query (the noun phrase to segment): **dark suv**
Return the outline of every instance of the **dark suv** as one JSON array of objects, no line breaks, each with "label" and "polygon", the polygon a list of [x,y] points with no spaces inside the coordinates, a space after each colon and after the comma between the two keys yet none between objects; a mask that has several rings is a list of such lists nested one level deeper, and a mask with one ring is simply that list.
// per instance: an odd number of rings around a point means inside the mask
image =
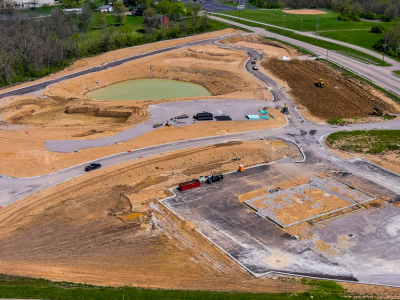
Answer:
[{"label": "dark suv", "polygon": [[87,172],[92,171],[90,170],[94,170],[100,168],[101,168],[101,164],[97,163],[93,163],[88,166],[86,166],[84,170]]}]

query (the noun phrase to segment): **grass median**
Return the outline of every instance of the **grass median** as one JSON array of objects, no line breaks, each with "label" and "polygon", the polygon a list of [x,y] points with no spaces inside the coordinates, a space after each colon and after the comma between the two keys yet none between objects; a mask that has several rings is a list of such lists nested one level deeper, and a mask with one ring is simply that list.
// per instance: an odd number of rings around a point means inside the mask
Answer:
[{"label": "grass median", "polygon": [[379,154],[388,151],[397,151],[397,153],[400,148],[400,130],[374,130],[368,131],[359,130],[355,131],[347,131],[332,133],[327,137],[327,141],[330,145],[343,151],[349,151],[358,153],[375,154]]}]

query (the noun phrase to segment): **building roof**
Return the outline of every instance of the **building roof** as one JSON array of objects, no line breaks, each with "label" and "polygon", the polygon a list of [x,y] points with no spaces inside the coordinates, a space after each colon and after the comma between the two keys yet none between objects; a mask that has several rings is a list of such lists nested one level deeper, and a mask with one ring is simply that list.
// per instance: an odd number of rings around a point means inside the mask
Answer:
[{"label": "building roof", "polygon": [[104,5],[99,7],[102,9],[105,9],[112,8],[112,6],[108,5]]}]

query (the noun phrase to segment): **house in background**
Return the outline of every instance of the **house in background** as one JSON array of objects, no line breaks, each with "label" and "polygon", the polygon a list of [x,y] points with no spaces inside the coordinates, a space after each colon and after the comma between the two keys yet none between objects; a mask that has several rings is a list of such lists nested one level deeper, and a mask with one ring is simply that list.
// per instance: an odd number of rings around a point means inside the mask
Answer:
[{"label": "house in background", "polygon": [[113,11],[113,7],[109,5],[102,5],[104,6],[100,6],[99,8],[101,12],[111,12]]},{"label": "house in background", "polygon": [[170,21],[169,17],[165,16],[167,15],[162,15],[158,14],[157,16],[159,20],[160,25],[164,27],[168,27],[169,25],[169,21]]}]

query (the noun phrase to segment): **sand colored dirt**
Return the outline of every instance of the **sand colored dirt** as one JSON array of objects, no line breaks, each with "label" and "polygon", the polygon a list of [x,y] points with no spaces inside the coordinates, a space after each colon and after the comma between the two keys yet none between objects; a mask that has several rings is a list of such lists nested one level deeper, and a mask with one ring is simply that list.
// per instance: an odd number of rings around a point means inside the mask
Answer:
[{"label": "sand colored dirt", "polygon": [[[264,188],[255,190],[250,192],[239,195],[238,198],[239,202],[243,203],[244,201],[252,199],[263,196],[265,196],[269,189],[275,188],[284,189],[288,189],[301,185],[306,184],[308,183],[310,178],[308,177],[301,177],[293,180],[282,182],[276,185],[272,186],[268,186]],[[275,140],[277,141],[271,141],[270,144],[273,145],[279,143],[280,146],[281,144],[289,145],[280,140]]]},{"label": "sand colored dirt", "polygon": [[323,14],[327,14],[326,12],[314,9],[304,9],[300,10],[285,10],[284,13],[292,14],[305,15],[312,15]]},{"label": "sand colored dirt", "polygon": [[[224,29],[224,30],[207,33],[171,40],[162,41],[144,45],[125,48],[118,50],[106,52],[106,53],[92,57],[79,60],[65,69],[40,79],[18,85],[18,88],[24,87],[33,84],[56,78],[92,67],[111,62],[121,59],[136,55],[153,51],[160,49],[197,41],[233,34],[243,33],[242,31],[231,29]],[[3,92],[15,89],[15,86],[0,90]]]},{"label": "sand colored dirt", "polygon": [[[370,86],[346,78],[337,72],[331,69],[322,63],[314,61],[306,61],[292,60],[287,62],[279,60],[274,57],[262,62],[262,66],[272,72],[275,76],[285,80],[290,88],[289,94],[293,96],[297,105],[301,108],[305,106],[311,115],[326,121],[335,118],[358,117],[368,117],[371,112],[372,107],[377,106],[388,113],[395,113],[399,111],[398,107],[392,100],[390,104],[384,99],[379,98]],[[318,88],[313,84],[322,78],[325,82],[325,88]]]},{"label": "sand colored dirt", "polygon": [[[0,249],[2,273],[93,284],[121,286],[125,285],[158,288],[169,288],[211,290],[236,290],[258,292],[302,291],[307,287],[295,282],[287,283],[264,278],[255,279],[216,247],[199,235],[192,224],[179,219],[157,203],[157,199],[165,196],[163,189],[194,177],[184,175],[184,171],[199,166],[210,166],[195,177],[218,171],[229,171],[237,169],[239,162],[230,160],[233,156],[241,158],[240,163],[246,166],[284,155],[266,150],[265,144],[260,141],[252,141],[195,148],[138,160],[99,170],[39,192],[14,203],[0,210]],[[222,163],[218,169],[211,168],[216,163]],[[290,154],[294,157],[300,155],[297,151]]]},{"label": "sand colored dirt", "polygon": [[255,49],[261,52],[267,56],[275,56],[279,57],[286,56],[293,58],[297,57],[297,50],[285,44],[275,41],[267,39],[258,35],[238,35],[221,40],[219,43],[223,44],[236,46],[250,48]]},{"label": "sand colored dirt", "polygon": [[43,126],[39,127],[27,126],[22,130],[1,131],[0,156],[0,164],[1,174],[18,177],[35,176],[52,172],[85,162],[94,160],[105,156],[145,147],[182,140],[216,135],[222,131],[229,133],[278,128],[286,124],[286,120],[277,108],[269,110],[276,117],[267,121],[254,121],[205,122],[181,127],[162,127],[127,142],[115,145],[96,148],[96,152],[91,149],[85,149],[75,153],[61,153],[49,152],[44,146],[44,142],[48,140],[66,139],[82,135],[78,139],[96,138],[117,133],[121,129],[120,124],[104,125],[88,125],[77,127],[72,126],[58,127]]},{"label": "sand colored dirt", "polygon": [[[277,196],[274,201],[274,204],[284,205],[281,209],[274,208],[273,213],[282,223],[288,225],[311,217],[317,215],[343,207],[350,205],[351,203],[339,197],[333,195],[329,195],[324,191],[317,188],[311,189],[304,189],[302,194],[295,194],[293,199],[288,200],[294,200],[289,202],[285,199],[289,196],[285,194]],[[265,198],[263,198],[251,203],[252,205],[258,209],[267,209],[271,207],[264,203]],[[310,197],[313,201],[308,200]]]},{"label": "sand colored dirt", "polygon": [[329,147],[329,151],[338,156],[345,159],[354,158],[359,157],[368,160],[389,170],[396,173],[400,173],[400,159],[399,154],[390,151],[386,153],[371,155],[373,154],[366,154],[346,152],[333,148],[332,145],[327,144]]},{"label": "sand colored dirt", "polygon": [[[92,74],[89,74],[60,83],[51,86],[45,93],[47,96],[53,94],[65,98],[72,98],[81,97],[89,91],[108,86],[123,81],[136,79],[149,78],[168,79],[195,83],[203,86],[214,96],[222,96],[226,99],[260,98],[260,96],[255,95],[248,97],[252,92],[257,94],[261,90],[266,90],[264,85],[244,70],[243,66],[248,57],[244,51],[224,49],[221,49],[213,45],[204,45],[175,50],[170,52],[156,55],[127,63],[123,65]],[[215,51],[217,55],[209,54]],[[196,99],[210,97],[197,97]],[[265,99],[266,95],[261,97]]]}]

